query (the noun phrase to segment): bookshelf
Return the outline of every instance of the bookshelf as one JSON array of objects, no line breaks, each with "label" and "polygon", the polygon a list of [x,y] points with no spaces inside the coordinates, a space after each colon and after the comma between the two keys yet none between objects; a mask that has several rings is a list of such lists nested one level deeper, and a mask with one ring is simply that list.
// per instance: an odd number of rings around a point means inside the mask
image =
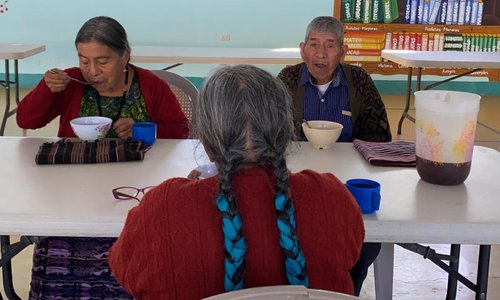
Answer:
[{"label": "bookshelf", "polygon": [[[398,13],[399,17],[391,23],[348,23],[344,22],[344,28],[346,33],[360,31],[368,32],[377,30],[385,32],[425,33],[430,34],[442,33],[449,34],[500,34],[500,5],[499,1],[488,0],[484,4],[483,21],[481,26],[471,25],[409,24],[404,24],[404,12],[406,0],[398,0]],[[407,68],[399,66],[398,64],[384,61],[379,62],[356,61],[358,62],[349,62],[363,67],[371,74],[393,75],[398,74],[407,74]],[[468,69],[446,69],[430,68],[423,70],[422,75],[437,75],[446,76],[464,73]],[[500,70],[496,69],[485,69],[471,74],[467,76],[487,77],[489,81],[500,81]],[[334,10],[333,15],[340,20],[343,21],[341,17],[341,4],[342,0],[334,0]]]}]

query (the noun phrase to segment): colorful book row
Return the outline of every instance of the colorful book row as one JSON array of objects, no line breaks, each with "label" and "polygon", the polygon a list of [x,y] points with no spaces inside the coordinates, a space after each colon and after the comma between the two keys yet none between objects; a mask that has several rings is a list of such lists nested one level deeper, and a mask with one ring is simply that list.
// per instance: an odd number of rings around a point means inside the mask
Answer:
[{"label": "colorful book row", "polygon": [[381,53],[382,49],[408,50],[423,51],[459,51],[482,52],[500,52],[500,34],[468,34],[433,33],[395,32],[390,32],[386,33],[384,38],[373,40],[374,33],[364,36],[356,32],[356,40],[347,43],[348,40],[353,38],[349,31],[346,35],[348,39],[344,41],[348,48],[345,56],[344,61],[349,63],[356,62],[382,62]]},{"label": "colorful book row", "polygon": [[421,33],[399,32],[388,32],[386,35],[386,40],[384,49],[407,50],[426,51],[460,51],[483,52],[500,52],[500,34],[459,34],[437,33]]},{"label": "colorful book row", "polygon": [[459,25],[482,25],[484,2],[483,0],[406,0],[406,3],[404,13],[404,22],[408,24],[436,24]]},{"label": "colorful book row", "polygon": [[398,18],[398,7],[397,0],[341,0],[342,17],[342,21],[348,23],[391,23]]}]

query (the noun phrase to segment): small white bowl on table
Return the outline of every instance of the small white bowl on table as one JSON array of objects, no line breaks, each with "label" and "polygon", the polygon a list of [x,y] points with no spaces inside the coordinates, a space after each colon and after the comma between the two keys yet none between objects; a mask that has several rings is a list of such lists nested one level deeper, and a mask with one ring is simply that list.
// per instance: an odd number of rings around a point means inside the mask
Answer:
[{"label": "small white bowl on table", "polygon": [[307,139],[312,146],[318,149],[329,149],[339,138],[343,128],[342,124],[336,122],[320,120],[310,120],[312,121],[303,122],[302,127],[304,134]]},{"label": "small white bowl on table", "polygon": [[98,139],[104,138],[111,127],[112,123],[112,119],[106,117],[96,116],[91,116],[87,117],[82,117],[76,118],[70,121],[70,124],[76,136],[82,140],[87,141],[94,141]]}]

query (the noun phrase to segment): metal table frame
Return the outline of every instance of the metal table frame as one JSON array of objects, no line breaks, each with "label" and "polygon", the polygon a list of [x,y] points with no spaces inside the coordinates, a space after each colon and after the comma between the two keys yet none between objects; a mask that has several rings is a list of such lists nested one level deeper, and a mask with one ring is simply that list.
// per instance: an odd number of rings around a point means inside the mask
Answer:
[{"label": "metal table frame", "polygon": [[500,69],[500,52],[474,52],[473,56],[470,52],[448,51],[423,51],[401,50],[383,50],[381,56],[385,59],[392,61],[408,68],[407,89],[406,93],[405,106],[404,110],[398,124],[397,134],[401,134],[402,126],[404,119],[408,119],[414,123],[415,118],[408,114],[413,82],[413,68],[417,68],[417,74],[415,91],[421,90],[421,77],[423,68],[466,68],[471,69],[441,81],[438,81],[423,88],[424,91],[438,86],[442,84],[470,74],[483,69]]},{"label": "metal table frame", "polygon": [[[0,127],[0,136],[4,135],[7,119],[16,113],[17,108],[11,109],[11,86],[13,86],[15,91],[15,100],[16,106],[19,102],[19,75],[18,60],[32,56],[41,52],[45,51],[45,45],[18,44],[6,43],[0,43],[0,59],[4,59],[5,63],[5,76],[4,80],[0,80],[0,86],[4,88],[6,95],[5,97],[6,103]],[[14,66],[13,81],[11,80],[10,67],[10,60],[13,60]]]}]

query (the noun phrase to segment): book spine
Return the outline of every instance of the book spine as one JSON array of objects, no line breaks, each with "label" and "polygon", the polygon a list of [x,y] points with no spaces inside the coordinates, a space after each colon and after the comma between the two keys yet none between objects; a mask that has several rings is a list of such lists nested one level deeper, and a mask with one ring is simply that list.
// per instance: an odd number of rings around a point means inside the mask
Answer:
[{"label": "book spine", "polygon": [[372,6],[372,0],[363,0],[363,5],[362,18],[362,22],[365,23],[370,23],[371,18]]},{"label": "book spine", "polygon": [[447,9],[448,5],[448,0],[442,0],[440,8],[440,12],[438,15],[438,19],[440,21],[435,23],[441,24],[445,24],[446,22]]},{"label": "book spine", "polygon": [[476,34],[471,34],[471,44],[470,51],[473,52],[477,50],[476,48],[477,38]]},{"label": "book spine", "polygon": [[422,33],[416,33],[416,39],[415,50],[418,51],[422,51],[422,39],[423,41]]},{"label": "book spine", "polygon": [[486,51],[488,52],[492,52],[492,50],[493,38],[491,34],[487,34],[487,42]]},{"label": "book spine", "polygon": [[429,24],[435,24],[437,19],[438,14],[441,4],[441,0],[435,0],[433,5],[431,7],[431,12],[429,18]]},{"label": "book spine", "polygon": [[346,43],[349,49],[358,49],[379,50],[383,49],[384,45],[384,43]]},{"label": "book spine", "polygon": [[355,56],[347,55],[344,57],[344,61],[351,62],[359,61],[370,62],[381,62],[382,60],[381,56]]},{"label": "book spine", "polygon": [[391,13],[391,22],[395,20],[399,17],[398,0],[392,0],[390,1]]},{"label": "book spine", "polygon": [[370,22],[375,23],[377,23],[381,21],[381,10],[380,12],[381,4],[381,0],[373,0],[372,9],[371,19]]},{"label": "book spine", "polygon": [[410,24],[411,6],[412,0],[406,0],[405,10],[404,17],[404,23],[409,24]]},{"label": "book spine", "polygon": [[404,50],[404,45],[405,33],[403,32],[399,32],[398,36],[398,40],[397,49],[400,50]]},{"label": "book spine", "polygon": [[444,49],[444,34],[439,34],[439,44],[438,48],[439,50],[437,51],[443,51]]},{"label": "book spine", "polygon": [[478,2],[478,6],[477,13],[476,24],[474,24],[479,26],[482,25],[483,13],[484,5],[483,0],[479,0]]},{"label": "book spine", "polygon": [[463,49],[463,51],[468,51],[466,52],[470,51],[470,35],[468,34],[464,34]]},{"label": "book spine", "polygon": [[450,25],[452,24],[453,18],[453,12],[455,0],[448,0],[448,5],[447,9],[446,16],[445,24]]},{"label": "book spine", "polygon": [[438,33],[434,34],[434,51],[439,51],[440,47],[439,45],[440,35],[441,34]]},{"label": "book spine", "polygon": [[353,1],[351,0],[342,0],[342,18],[343,22],[345,22],[349,23],[353,22]]},{"label": "book spine", "polygon": [[462,43],[444,42],[443,50],[446,51],[462,51],[463,46]]},{"label": "book spine", "polygon": [[462,43],[463,41],[463,36],[460,34],[445,34],[445,42],[458,42]]},{"label": "book spine", "polygon": [[418,1],[419,0],[411,0],[411,4],[410,19],[410,24],[416,24],[417,20]]},{"label": "book spine", "polygon": [[418,4],[417,13],[417,24],[422,24],[423,18],[423,12],[424,0],[419,0]]},{"label": "book spine", "polygon": [[465,16],[466,4],[466,0],[460,0],[459,8],[458,13],[458,25],[464,25],[465,21]]},{"label": "book spine", "polygon": [[383,0],[383,13],[384,19],[383,17],[384,23],[391,23],[392,21],[392,19],[391,14],[392,16],[391,9],[391,0]]},{"label": "book spine", "polygon": [[429,17],[432,11],[432,9],[435,4],[435,0],[430,0],[429,3]]},{"label": "book spine", "polygon": [[470,25],[475,25],[477,22],[478,3],[478,0],[470,0],[472,1],[471,12],[471,18]]},{"label": "book spine", "polygon": [[354,0],[354,7],[353,22],[361,22],[362,20],[362,8],[363,0]]},{"label": "book spine", "polygon": [[421,50],[423,51],[427,51],[429,50],[428,46],[429,48],[429,37],[428,33],[423,33],[422,36],[422,43]]},{"label": "book spine", "polygon": [[410,33],[406,32],[404,34],[404,44],[403,49],[406,50],[410,50]]},{"label": "book spine", "polygon": [[362,36],[357,37],[353,37],[347,36],[349,37],[344,37],[344,42],[347,43],[379,43],[383,41],[384,40],[383,37],[381,38],[366,37]]},{"label": "book spine", "polygon": [[391,45],[390,49],[396,50],[398,49],[399,33],[400,32],[393,32],[391,38]]},{"label": "book spine", "polygon": [[380,56],[381,54],[381,50],[377,50],[361,49],[349,49],[346,51],[346,55],[355,56]]},{"label": "book spine", "polygon": [[429,33],[428,40],[428,51],[434,51],[434,33]]},{"label": "book spine", "polygon": [[392,34],[391,32],[387,32],[386,35],[384,47],[384,49],[392,49],[391,46],[392,38]]},{"label": "book spine", "polygon": [[422,24],[429,24],[429,16],[430,4],[429,0],[422,0],[424,1],[423,5],[422,20]]},{"label": "book spine", "polygon": [[409,34],[409,50],[417,50],[416,47],[416,33],[413,32]]},{"label": "book spine", "polygon": [[466,0],[465,14],[464,19],[464,23],[465,25],[469,25],[471,20],[471,11],[472,1],[470,0]]},{"label": "book spine", "polygon": [[452,15],[452,24],[457,25],[458,23],[458,16],[460,3],[460,0],[454,0],[454,3]]}]

